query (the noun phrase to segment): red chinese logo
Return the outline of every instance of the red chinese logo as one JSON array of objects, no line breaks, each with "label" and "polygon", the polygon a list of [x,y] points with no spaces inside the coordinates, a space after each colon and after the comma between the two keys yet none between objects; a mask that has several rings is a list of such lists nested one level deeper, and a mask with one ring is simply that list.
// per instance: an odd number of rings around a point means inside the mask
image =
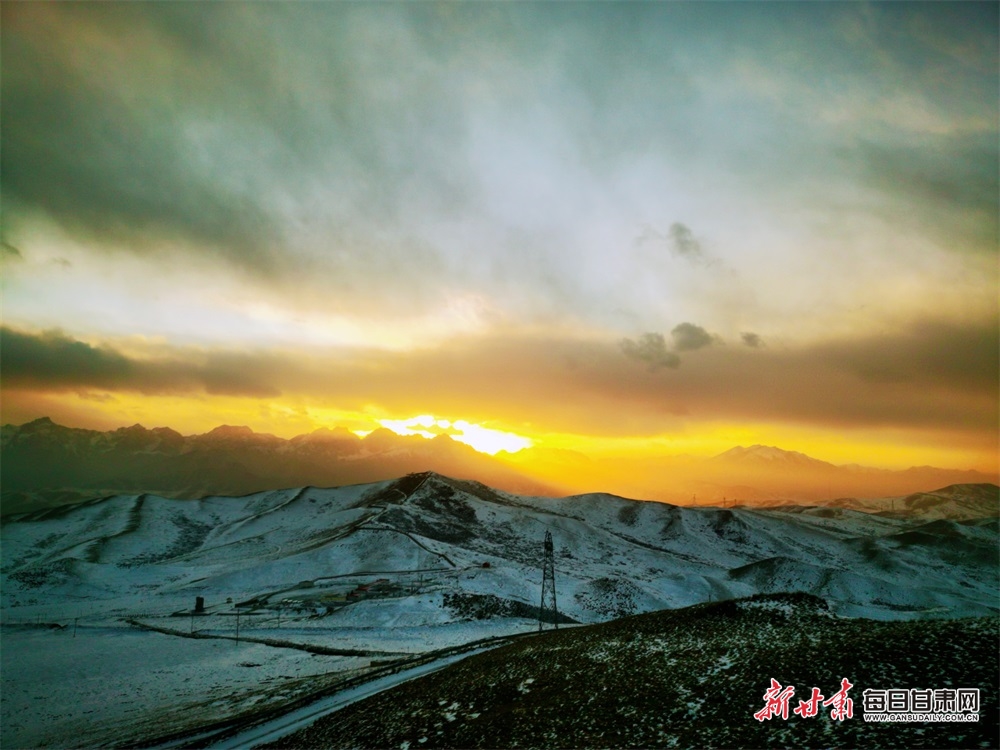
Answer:
[{"label": "red chinese logo", "polygon": [[[809,718],[817,716],[821,707],[831,706],[830,717],[837,722],[853,716],[853,700],[847,696],[849,691],[853,686],[847,678],[842,678],[840,690],[827,699],[818,688],[812,687],[809,699],[799,701],[798,706],[793,709],[793,713],[803,718]],[[771,678],[770,687],[764,692],[765,707],[754,713],[754,718],[762,722],[780,715],[782,719],[787,720],[789,712],[789,702],[795,691],[795,687],[790,685],[783,688],[777,680]]]}]

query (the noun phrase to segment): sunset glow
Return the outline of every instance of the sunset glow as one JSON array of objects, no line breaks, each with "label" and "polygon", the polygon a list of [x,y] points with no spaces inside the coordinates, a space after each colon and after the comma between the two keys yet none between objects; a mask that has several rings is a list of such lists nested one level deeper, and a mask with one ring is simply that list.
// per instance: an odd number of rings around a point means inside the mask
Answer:
[{"label": "sunset glow", "polygon": [[[0,748],[198,745],[208,747],[689,747],[785,745],[986,746],[997,736],[995,655],[1000,505],[1000,0],[573,0],[225,0],[0,0],[0,610],[4,653]],[[814,697],[788,723],[768,707],[767,680]],[[903,692],[916,712],[932,691],[958,713],[883,712]],[[532,652],[537,683],[507,656]]]},{"label": "sunset glow", "polygon": [[531,446],[533,441],[525,437],[508,432],[488,428],[462,420],[451,421],[434,417],[430,415],[421,415],[410,419],[400,420],[383,419],[378,422],[383,426],[401,435],[420,435],[426,438],[433,438],[439,435],[447,435],[456,441],[464,443],[483,453],[494,455],[501,451],[515,453]]},{"label": "sunset glow", "polygon": [[637,493],[667,487],[678,456],[713,457],[739,445],[780,446],[830,463],[896,470],[928,465],[997,475],[1000,449],[1000,326],[997,6],[991,3],[181,4],[4,3],[3,14],[2,422],[18,425],[45,416],[69,426],[107,430],[138,423],[198,435],[226,423],[288,438],[325,428],[365,436],[383,427],[400,436],[449,436],[520,476],[556,487]]}]

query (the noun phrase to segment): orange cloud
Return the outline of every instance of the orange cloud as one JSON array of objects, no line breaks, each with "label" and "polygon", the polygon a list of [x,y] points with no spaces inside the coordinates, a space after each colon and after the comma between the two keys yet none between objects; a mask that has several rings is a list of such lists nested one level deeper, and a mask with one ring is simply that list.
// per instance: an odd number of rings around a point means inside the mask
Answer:
[{"label": "orange cloud", "polygon": [[[197,404],[187,411],[203,414],[244,412],[248,424],[268,424],[281,435],[311,424],[331,426],[337,415],[350,415],[345,427],[370,430],[381,420],[405,420],[416,414],[442,415],[532,439],[547,435],[575,435],[594,439],[643,441],[659,436],[703,435],[721,426],[768,425],[774,430],[835,434],[848,443],[861,434],[870,444],[879,433],[910,445],[967,446],[978,462],[998,446],[998,333],[995,321],[966,324],[930,321],[894,333],[784,346],[774,343],[758,348],[720,343],[684,353],[679,367],[651,369],[625,355],[613,340],[503,336],[455,339],[435,348],[408,352],[341,350],[232,351],[185,348],[158,349],[148,359],[133,351],[127,356],[111,343],[90,345],[59,334],[2,329],[5,411],[45,395],[77,403],[76,409],[96,413],[122,412],[124,402],[155,414],[154,403],[173,404],[152,422],[174,426],[182,403]],[[92,400],[110,393],[115,403]]]}]

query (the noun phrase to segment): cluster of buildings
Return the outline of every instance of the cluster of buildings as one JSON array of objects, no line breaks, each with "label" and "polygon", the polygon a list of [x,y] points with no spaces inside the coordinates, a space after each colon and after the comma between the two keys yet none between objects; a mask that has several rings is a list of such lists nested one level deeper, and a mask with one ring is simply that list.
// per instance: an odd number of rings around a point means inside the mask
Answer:
[{"label": "cluster of buildings", "polygon": [[291,597],[280,600],[280,609],[301,614],[312,614],[320,616],[330,613],[348,604],[367,599],[376,598],[383,598],[401,595],[407,591],[404,587],[385,578],[381,578],[372,582],[359,584],[353,589],[345,593],[332,593],[322,594],[318,592],[307,597]]}]

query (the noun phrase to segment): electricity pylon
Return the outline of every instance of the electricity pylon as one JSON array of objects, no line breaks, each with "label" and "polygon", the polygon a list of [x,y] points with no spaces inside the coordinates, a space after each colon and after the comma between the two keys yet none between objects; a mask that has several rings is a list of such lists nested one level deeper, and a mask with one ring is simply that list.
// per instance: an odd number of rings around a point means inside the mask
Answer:
[{"label": "electricity pylon", "polygon": [[539,631],[543,630],[543,619],[547,611],[551,612],[551,621],[556,629],[558,629],[558,617],[554,573],[554,550],[551,532],[546,531],[544,541],[543,576],[539,614]]}]

